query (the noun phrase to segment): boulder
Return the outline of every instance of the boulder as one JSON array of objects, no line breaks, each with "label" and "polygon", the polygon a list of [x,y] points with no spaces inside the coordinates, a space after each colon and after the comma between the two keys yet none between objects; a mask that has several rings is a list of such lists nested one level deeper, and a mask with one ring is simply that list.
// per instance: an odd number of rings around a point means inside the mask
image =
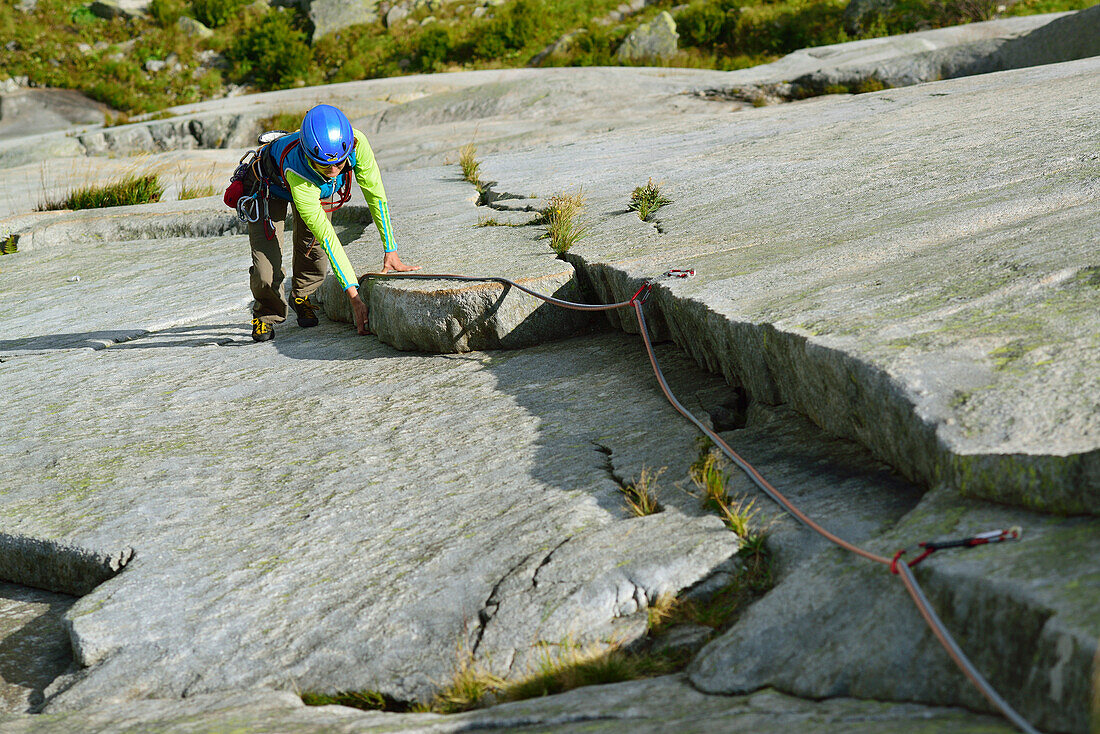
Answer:
[{"label": "boulder", "polygon": [[[916,574],[937,612],[974,664],[1008,702],[1039,729],[1089,734],[1100,631],[1100,582],[1092,571],[1100,546],[1100,521],[1088,518],[1057,518],[960,498],[947,487],[932,492],[893,529],[865,545],[874,552],[891,556],[898,548],[909,548],[908,560],[917,555],[917,541],[963,538],[996,528],[1022,527],[1022,540],[972,549],[939,551],[916,568]],[[955,666],[924,623],[898,579],[887,570],[837,548],[802,566],[749,611],[730,631],[706,647],[690,668],[692,684],[709,693],[739,693],[770,685],[812,699],[843,696],[964,706],[976,710],[995,711]],[[919,675],[897,675],[902,670],[919,671]]]},{"label": "boulder", "polygon": [[102,18],[109,19],[118,17],[129,18],[146,17],[150,0],[95,0],[88,6],[92,13]]},{"label": "boulder", "polygon": [[616,52],[618,59],[626,61],[633,61],[657,58],[668,58],[676,54],[679,35],[676,31],[676,23],[667,11],[663,11],[652,21],[639,25],[625,40]]},{"label": "boulder", "polygon": [[385,16],[385,20],[387,27],[392,28],[399,22],[407,17],[410,11],[408,6],[404,3],[398,3],[389,9]]},{"label": "boulder", "polygon": [[314,26],[312,37],[313,40],[351,25],[376,22],[378,15],[378,0],[309,0],[308,15]]},{"label": "boulder", "polygon": [[213,34],[213,30],[209,28],[196,19],[185,16],[181,16],[177,22],[178,28],[186,35],[193,38],[198,38],[202,39],[211,37]]}]

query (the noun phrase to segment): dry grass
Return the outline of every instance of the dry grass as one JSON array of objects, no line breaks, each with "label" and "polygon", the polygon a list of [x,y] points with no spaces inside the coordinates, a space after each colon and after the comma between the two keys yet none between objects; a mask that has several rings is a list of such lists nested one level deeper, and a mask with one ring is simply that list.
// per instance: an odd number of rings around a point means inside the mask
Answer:
[{"label": "dry grass", "polygon": [[482,183],[479,177],[480,162],[476,158],[477,147],[473,143],[469,143],[461,147],[459,154],[459,164],[461,168],[464,180],[472,184],[480,191],[482,188]]},{"label": "dry grass", "polygon": [[216,181],[216,164],[212,164],[209,171],[197,175],[186,169],[181,164],[177,168],[177,176],[179,181],[178,200],[185,200],[215,196],[219,191]]},{"label": "dry grass", "polygon": [[560,255],[566,253],[575,243],[587,236],[587,229],[582,220],[582,213],[586,202],[582,191],[572,194],[556,194],[549,201],[538,222],[545,227],[545,238],[549,238],[551,249]]},{"label": "dry grass", "polygon": [[659,490],[657,485],[659,477],[666,471],[667,467],[663,467],[655,471],[647,469],[643,466],[638,477],[634,482],[624,485],[621,489],[627,509],[636,517],[640,517],[660,513],[663,509],[658,500]]},{"label": "dry grass", "polygon": [[293,111],[280,111],[268,117],[260,119],[259,123],[261,130],[265,131],[276,130],[284,130],[289,132],[293,132],[298,130],[307,110],[295,110]]}]

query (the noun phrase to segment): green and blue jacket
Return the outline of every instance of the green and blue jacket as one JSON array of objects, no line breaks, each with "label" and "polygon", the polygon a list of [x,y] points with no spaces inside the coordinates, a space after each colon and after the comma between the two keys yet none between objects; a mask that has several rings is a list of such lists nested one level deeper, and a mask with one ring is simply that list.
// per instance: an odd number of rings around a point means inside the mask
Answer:
[{"label": "green and blue jacket", "polygon": [[353,129],[355,146],[342,173],[334,178],[326,178],[312,167],[299,142],[300,132],[286,135],[270,144],[271,161],[278,167],[281,160],[281,181],[277,178],[271,181],[270,190],[272,195],[292,202],[300,217],[324,249],[334,273],[344,290],[358,285],[357,278],[322,204],[322,200],[331,199],[337,195],[346,175],[353,175],[362,191],[386,252],[396,250],[385,193],[379,169],[372,150],[362,132]]}]

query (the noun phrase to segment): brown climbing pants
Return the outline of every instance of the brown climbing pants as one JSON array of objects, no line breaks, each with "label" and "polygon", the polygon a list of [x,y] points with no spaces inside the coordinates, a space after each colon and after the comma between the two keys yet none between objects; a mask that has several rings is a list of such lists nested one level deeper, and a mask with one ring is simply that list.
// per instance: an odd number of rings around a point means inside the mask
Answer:
[{"label": "brown climbing pants", "polygon": [[[250,287],[254,297],[253,316],[269,324],[279,324],[287,318],[287,305],[282,292],[283,277],[281,245],[288,202],[273,196],[269,200],[269,212],[276,235],[269,241],[262,221],[248,224],[252,262],[250,270]],[[292,247],[293,247],[291,298],[307,298],[320,286],[328,269],[327,257],[322,246],[316,242],[313,235],[294,209]]]}]

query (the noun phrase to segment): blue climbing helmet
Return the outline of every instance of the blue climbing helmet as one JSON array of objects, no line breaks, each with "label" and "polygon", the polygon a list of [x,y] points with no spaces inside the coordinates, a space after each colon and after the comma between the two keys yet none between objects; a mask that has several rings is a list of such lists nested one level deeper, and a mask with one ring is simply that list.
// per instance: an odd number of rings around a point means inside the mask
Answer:
[{"label": "blue climbing helmet", "polygon": [[336,107],[322,103],[307,111],[301,126],[301,144],[307,156],[316,163],[325,166],[339,164],[347,158],[354,146],[354,134],[348,118]]}]

